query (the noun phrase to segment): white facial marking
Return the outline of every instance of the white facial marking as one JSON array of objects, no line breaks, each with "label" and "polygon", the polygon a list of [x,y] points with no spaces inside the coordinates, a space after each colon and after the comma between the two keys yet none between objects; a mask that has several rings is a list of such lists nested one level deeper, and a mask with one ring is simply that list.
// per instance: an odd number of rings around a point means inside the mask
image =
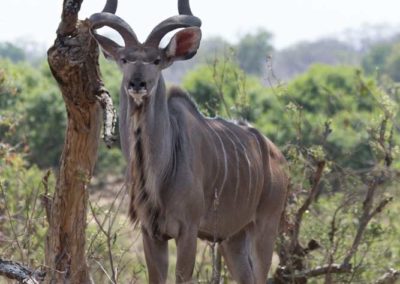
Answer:
[{"label": "white facial marking", "polygon": [[126,89],[127,92],[129,96],[131,96],[136,104],[140,107],[143,102],[144,98],[148,95],[148,91],[145,89],[143,89],[139,91],[138,92],[131,89]]}]

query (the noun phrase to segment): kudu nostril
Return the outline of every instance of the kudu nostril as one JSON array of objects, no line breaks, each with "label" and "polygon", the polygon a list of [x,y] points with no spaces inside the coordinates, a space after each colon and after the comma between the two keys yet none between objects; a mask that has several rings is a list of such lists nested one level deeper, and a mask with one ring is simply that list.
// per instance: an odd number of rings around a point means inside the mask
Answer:
[{"label": "kudu nostril", "polygon": [[132,81],[129,84],[129,89],[133,89],[133,90],[138,92],[139,91],[143,89],[146,89],[147,85],[146,82],[143,81],[139,79],[136,79]]}]

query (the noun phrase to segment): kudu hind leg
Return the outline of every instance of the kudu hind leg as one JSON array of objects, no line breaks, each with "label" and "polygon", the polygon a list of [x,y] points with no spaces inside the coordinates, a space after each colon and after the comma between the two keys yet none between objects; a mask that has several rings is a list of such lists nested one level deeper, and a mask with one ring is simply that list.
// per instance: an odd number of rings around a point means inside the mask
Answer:
[{"label": "kudu hind leg", "polygon": [[251,242],[248,230],[243,230],[228,240],[223,241],[220,246],[221,252],[228,267],[229,271],[236,282],[242,284],[251,284],[255,283],[253,264],[251,258]]},{"label": "kudu hind leg", "polygon": [[166,283],[168,271],[168,242],[152,238],[143,227],[142,229],[142,234],[144,249],[145,257],[148,270],[149,279],[149,283],[159,284]]},{"label": "kudu hind leg", "polygon": [[191,283],[192,277],[193,272],[195,264],[197,243],[197,229],[193,228],[182,228],[179,237],[176,238],[177,253],[176,274],[176,283]]},{"label": "kudu hind leg", "polygon": [[276,223],[270,220],[268,224],[258,224],[252,233],[253,240],[252,253],[254,261],[255,279],[256,279],[255,283],[259,284],[263,284],[267,283],[268,274],[271,266],[272,259],[274,247],[278,229],[279,223],[279,219]]}]

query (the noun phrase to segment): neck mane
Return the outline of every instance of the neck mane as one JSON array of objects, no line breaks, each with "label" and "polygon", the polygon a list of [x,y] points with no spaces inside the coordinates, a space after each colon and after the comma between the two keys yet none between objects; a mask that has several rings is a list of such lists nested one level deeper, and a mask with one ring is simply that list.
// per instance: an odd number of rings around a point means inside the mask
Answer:
[{"label": "neck mane", "polygon": [[[168,105],[168,101],[164,79],[161,76],[155,93],[150,96],[148,101],[139,107],[133,105],[131,115],[131,124],[129,134],[129,138],[132,142],[130,148],[130,159],[128,167],[128,182],[131,193],[131,202],[130,215],[133,222],[136,222],[138,216],[142,224],[151,229],[155,235],[158,230],[156,223],[158,217],[162,206],[160,199],[160,192],[169,182],[174,177],[177,154],[179,150],[178,126],[176,120],[170,116]],[[128,104],[134,104],[133,100]]]}]

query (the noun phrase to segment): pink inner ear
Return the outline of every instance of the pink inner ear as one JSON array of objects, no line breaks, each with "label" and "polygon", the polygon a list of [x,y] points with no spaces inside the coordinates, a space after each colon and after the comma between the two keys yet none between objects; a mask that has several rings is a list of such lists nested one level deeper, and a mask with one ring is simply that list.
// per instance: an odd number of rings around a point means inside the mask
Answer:
[{"label": "pink inner ear", "polygon": [[181,30],[177,35],[177,41],[176,56],[184,56],[189,53],[192,52],[195,47],[195,42],[196,36],[194,32],[192,31]]}]

